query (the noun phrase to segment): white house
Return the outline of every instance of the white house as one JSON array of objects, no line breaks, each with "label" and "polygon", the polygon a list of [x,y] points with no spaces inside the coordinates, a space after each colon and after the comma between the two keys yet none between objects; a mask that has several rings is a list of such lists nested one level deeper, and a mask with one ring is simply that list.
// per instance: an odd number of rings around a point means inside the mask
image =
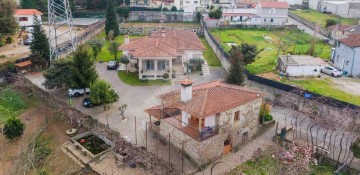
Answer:
[{"label": "white house", "polygon": [[360,17],[360,3],[359,1],[347,0],[328,0],[324,1],[320,0],[309,0],[309,8],[311,8],[311,9],[323,12],[326,11],[326,12],[330,12],[333,14],[348,18],[359,17]]},{"label": "white house", "polygon": [[34,16],[35,14],[40,21],[41,23],[41,15],[43,15],[43,13],[35,9],[16,9],[14,15],[19,25],[19,26],[24,27],[30,27],[34,25]]},{"label": "white house", "polygon": [[278,64],[277,66],[278,70],[288,76],[298,77],[301,76],[316,76],[320,75],[320,71],[322,67],[326,65],[326,64],[323,60],[319,58],[315,58],[311,56],[305,55],[283,55],[278,57]]},{"label": "white house", "polygon": [[130,40],[127,35],[125,38],[125,43],[118,49],[123,50],[123,54],[128,56],[130,59],[130,63],[128,69],[133,72],[138,71],[139,73],[139,79],[162,79],[165,73],[172,75],[174,70],[178,73],[187,73],[190,68],[194,66],[194,60],[203,62],[203,52],[205,48],[195,33],[190,31],[176,30],[162,30],[164,31],[153,32],[150,36],[142,37],[144,38]]},{"label": "white house", "polygon": [[199,7],[201,5],[201,1],[199,0],[174,0],[174,5],[178,8],[176,9],[183,10],[186,8],[188,9],[192,9],[193,12],[195,12],[197,7]]},{"label": "white house", "polygon": [[346,75],[353,76],[357,76],[357,78],[360,74],[360,34],[351,34],[346,38],[337,40],[336,43],[336,47],[333,56],[332,60],[333,62],[335,67],[343,71],[345,76]]},{"label": "white house", "polygon": [[256,25],[284,25],[287,21],[288,12],[289,6],[287,2],[263,2],[259,1],[261,2],[246,5],[246,8],[224,8],[221,20],[225,25],[227,24],[231,25],[235,24]]}]

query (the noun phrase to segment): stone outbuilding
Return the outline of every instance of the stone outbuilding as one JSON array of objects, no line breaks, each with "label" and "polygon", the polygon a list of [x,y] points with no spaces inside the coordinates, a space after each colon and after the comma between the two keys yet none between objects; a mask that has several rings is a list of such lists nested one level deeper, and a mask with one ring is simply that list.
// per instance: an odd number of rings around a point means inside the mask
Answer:
[{"label": "stone outbuilding", "polygon": [[166,93],[158,96],[162,101],[162,105],[155,106],[144,111],[149,114],[152,129],[159,132],[163,137],[168,138],[170,133],[171,143],[190,157],[199,166],[209,163],[217,159],[233,150],[238,148],[256,135],[260,126],[258,115],[264,94],[256,91],[239,86],[227,84],[221,81],[215,81],[202,84],[192,87],[192,80],[183,80],[181,83],[181,90]]},{"label": "stone outbuilding", "polygon": [[327,65],[321,58],[315,58],[311,56],[307,55],[281,55],[280,57],[279,55],[277,69],[281,72],[287,76],[296,77],[309,76],[313,76],[313,77],[321,75],[320,74],[321,68]]}]

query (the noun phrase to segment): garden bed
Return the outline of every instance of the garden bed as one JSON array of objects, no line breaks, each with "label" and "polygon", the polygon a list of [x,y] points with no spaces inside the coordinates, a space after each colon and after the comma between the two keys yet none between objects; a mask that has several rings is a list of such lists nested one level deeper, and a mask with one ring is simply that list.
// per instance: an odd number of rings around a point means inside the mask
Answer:
[{"label": "garden bed", "polygon": [[105,141],[95,135],[89,135],[87,136],[86,136],[77,140],[81,145],[93,154],[96,155],[110,148],[111,146],[105,143]]},{"label": "garden bed", "polygon": [[128,72],[128,73],[125,71],[118,71],[118,75],[121,80],[122,81],[127,84],[133,86],[140,86],[157,85],[169,85],[171,84],[171,80],[164,80],[160,79],[156,80],[140,79],[139,78],[138,72]]}]

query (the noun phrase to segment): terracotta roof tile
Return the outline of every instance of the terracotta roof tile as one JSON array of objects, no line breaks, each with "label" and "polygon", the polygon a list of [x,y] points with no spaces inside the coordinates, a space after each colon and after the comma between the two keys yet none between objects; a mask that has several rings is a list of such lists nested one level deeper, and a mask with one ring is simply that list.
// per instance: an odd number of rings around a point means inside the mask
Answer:
[{"label": "terracotta roof tile", "polygon": [[35,9],[16,9],[15,11],[15,15],[35,15],[33,14],[38,15],[43,15],[43,13]]},{"label": "terracotta roof tile", "polygon": [[264,97],[262,93],[239,86],[227,84],[223,82],[218,81],[211,82],[199,85],[193,87],[192,95],[192,99],[185,103],[180,100],[180,91],[175,91],[163,94],[158,97],[163,99],[166,104],[179,108],[179,109],[187,112],[197,118],[203,118],[220,113],[227,110],[241,105],[256,99]]},{"label": "terracotta roof tile", "polygon": [[17,67],[24,67],[32,64],[33,63],[29,60],[27,61],[26,61],[15,64]]},{"label": "terracotta roof tile", "polygon": [[260,0],[259,4],[261,7],[266,8],[285,8],[285,9],[289,8],[289,6],[287,2],[261,2]]},{"label": "terracotta roof tile", "polygon": [[360,47],[360,34],[350,34],[347,38],[341,39],[338,41],[344,44],[345,45],[352,47]]}]

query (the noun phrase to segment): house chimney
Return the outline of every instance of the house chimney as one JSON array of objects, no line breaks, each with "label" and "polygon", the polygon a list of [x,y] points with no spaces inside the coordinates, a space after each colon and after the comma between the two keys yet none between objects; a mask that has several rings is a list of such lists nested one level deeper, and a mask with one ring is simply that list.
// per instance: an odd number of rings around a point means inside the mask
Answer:
[{"label": "house chimney", "polygon": [[187,102],[191,100],[192,98],[192,83],[194,82],[188,79],[186,79],[181,81],[181,101],[183,102]]},{"label": "house chimney", "polygon": [[124,44],[129,44],[129,37],[130,36],[126,35],[124,37]]},{"label": "house chimney", "polygon": [[161,32],[161,37],[165,37],[166,36],[166,32],[167,31],[163,30]]}]

